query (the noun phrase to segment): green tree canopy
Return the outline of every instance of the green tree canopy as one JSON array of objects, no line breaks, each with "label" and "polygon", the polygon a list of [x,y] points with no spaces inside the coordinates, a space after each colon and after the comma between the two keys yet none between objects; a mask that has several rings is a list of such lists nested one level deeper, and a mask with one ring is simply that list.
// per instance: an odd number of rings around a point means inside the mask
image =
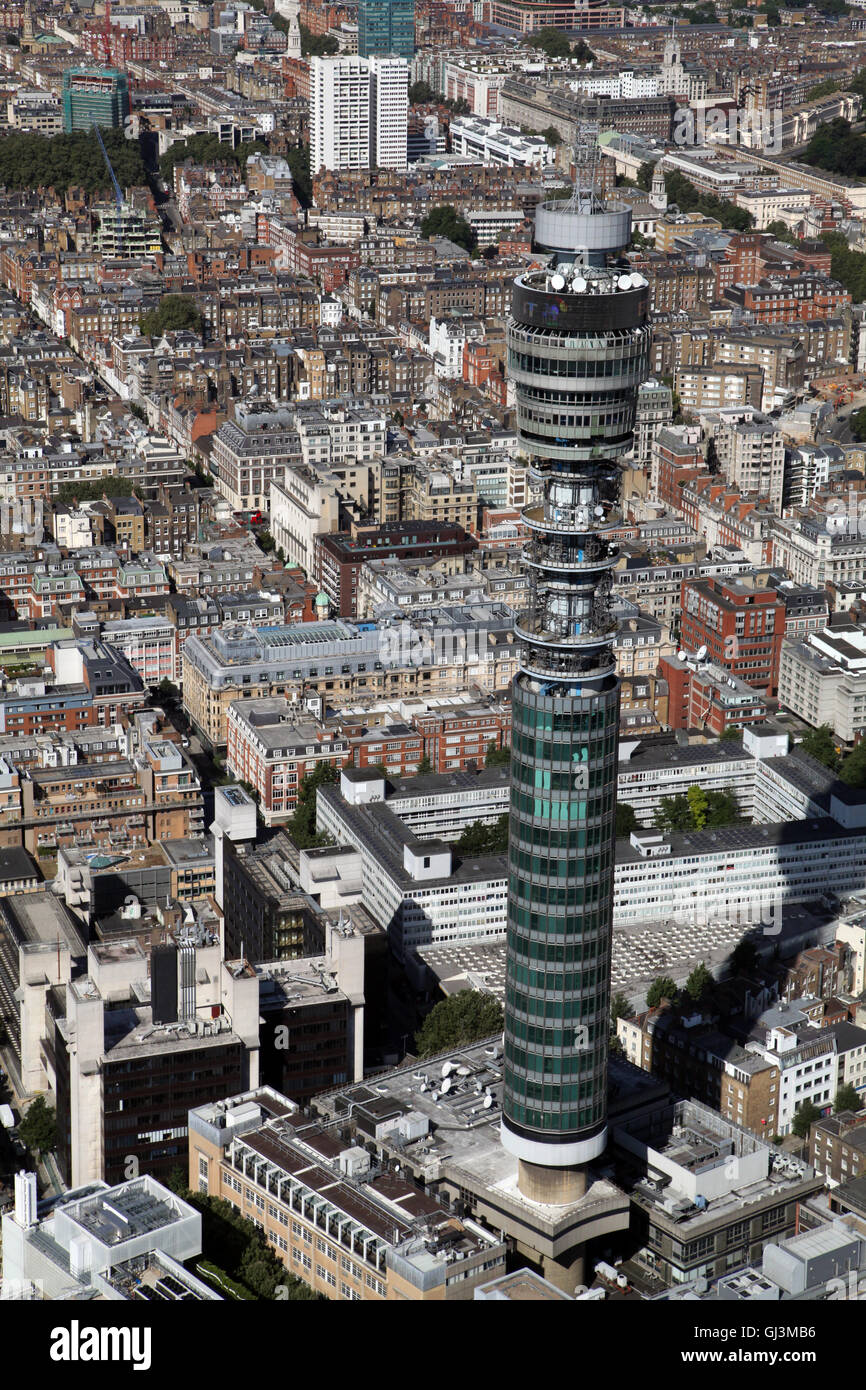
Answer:
[{"label": "green tree canopy", "polygon": [[841,116],[830,121],[820,123],[800,158],[812,166],[857,179],[866,173],[866,137],[854,131],[850,122]]},{"label": "green tree canopy", "polygon": [[809,731],[796,746],[832,771],[836,771],[839,764],[839,757],[832,728],[828,723]]},{"label": "green tree canopy", "polygon": [[845,1111],[857,1112],[863,1108],[864,1101],[857,1089],[852,1083],[845,1083],[836,1092],[833,1104],[834,1113],[839,1114]]},{"label": "green tree canopy", "polygon": [[756,969],[759,959],[758,952],[754,942],[747,938],[738,943],[731,955],[730,962],[733,973],[751,973]]},{"label": "green tree canopy", "polygon": [[698,784],[694,784],[688,788],[686,794],[693,826],[697,831],[705,828],[708,818],[708,798],[706,792]]},{"label": "green tree canopy", "polygon": [[473,251],[477,245],[477,237],[471,226],[456,210],[451,204],[435,206],[421,221],[421,233],[424,238],[445,237],[468,251]]},{"label": "green tree canopy", "polygon": [[439,99],[437,93],[430,84],[425,81],[416,81],[409,86],[408,93],[408,97],[410,104],[427,104],[435,102]]},{"label": "green tree canopy", "polygon": [[668,833],[684,833],[709,828],[719,828],[740,822],[742,818],[736,795],[730,790],[705,791],[695,784],[687,792],[668,797],[662,797],[654,819],[654,827]]},{"label": "green tree canopy", "polygon": [[617,838],[625,838],[639,828],[639,823],[633,807],[626,803],[618,802],[616,806],[615,819],[615,831]]},{"label": "green tree canopy", "polygon": [[650,191],[655,171],[655,165],[650,161],[643,162],[638,171],[636,180],[638,187],[646,191]]},{"label": "green tree canopy", "polygon": [[615,1027],[616,1022],[621,1018],[628,1018],[634,1016],[634,1010],[628,999],[623,992],[619,991],[613,995],[610,1005],[610,1014],[611,1020]]},{"label": "green tree canopy", "polygon": [[339,52],[339,44],[337,38],[331,34],[322,35],[314,34],[304,25],[300,23],[301,45],[302,56],[306,57],[315,56],[330,56]]},{"label": "green tree canopy", "polygon": [[418,1055],[423,1058],[463,1046],[500,1031],[504,1025],[503,1011],[497,1000],[491,996],[469,989],[457,992],[436,1005],[427,1017],[414,1039]]},{"label": "green tree canopy", "polygon": [[284,156],[290,167],[293,184],[293,193],[303,208],[309,208],[312,203],[312,180],[310,162],[310,148],[308,144],[302,144],[296,147],[292,147],[287,150]]},{"label": "green tree canopy", "polygon": [[316,830],[316,794],[320,786],[336,782],[339,776],[338,769],[332,765],[323,762],[318,764],[314,772],[305,776],[299,787],[295,813],[286,827],[295,844],[301,849],[317,847],[328,842],[327,837]]},{"label": "green tree canopy", "polygon": [[509,816],[505,812],[493,825],[488,825],[479,820],[474,822],[467,827],[455,843],[455,849],[463,856],[494,854],[504,854],[508,850]]},{"label": "green tree canopy", "polygon": [[56,501],[63,505],[71,504],[75,498],[80,502],[101,500],[104,495],[110,498],[135,496],[141,499],[143,490],[137,485],[131,485],[128,478],[115,474],[104,474],[97,478],[68,481],[59,485]]},{"label": "green tree canopy", "polygon": [[[113,197],[111,179],[98,142],[91,131],[51,136],[13,132],[4,135],[0,143],[0,184],[9,190],[45,188],[52,187],[60,194],[74,187],[81,187],[88,193],[104,192]],[[117,180],[122,189],[145,186],[147,177],[138,140],[126,140],[121,129],[103,128],[103,140]]]},{"label": "green tree canopy", "polygon": [[797,1108],[792,1121],[792,1133],[797,1137],[803,1139],[807,1137],[812,1124],[821,1117],[821,1113],[811,1101],[806,1100]]},{"label": "green tree canopy", "polygon": [[418,775],[423,775],[432,773],[433,769],[430,758],[425,753],[418,763],[416,771]]},{"label": "green tree canopy", "polygon": [[558,146],[562,141],[562,137],[558,129],[551,125],[541,132],[543,137],[550,146]]},{"label": "green tree canopy", "polygon": [[719,220],[726,229],[744,231],[753,226],[754,219],[751,214],[727,200],[721,199],[699,192],[689,180],[677,172],[667,172],[665,176],[665,186],[669,203],[675,203],[681,211],[696,211],[706,216]]},{"label": "green tree canopy", "polygon": [[720,736],[720,740],[725,741],[739,741],[742,737],[742,729],[736,725],[727,725],[722,732]]},{"label": "green tree canopy", "polygon": [[687,979],[685,988],[690,1000],[696,1004],[700,1004],[711,990],[714,984],[714,979],[705,962],[700,962],[692,971]]},{"label": "green tree canopy", "polygon": [[175,141],[159,159],[160,174],[166,182],[172,182],[174,166],[191,157],[196,165],[225,164],[234,164],[245,168],[248,157],[255,152],[266,153],[269,147],[261,140],[243,143],[235,148],[220,141],[217,135],[207,132],[191,136],[183,141]]},{"label": "green tree canopy", "polygon": [[553,59],[571,56],[572,50],[571,44],[566,35],[563,31],[552,26],[545,26],[528,37],[527,41],[528,45],[540,49],[549,58]]},{"label": "green tree canopy", "polygon": [[866,788],[866,741],[861,741],[842,761],[839,771],[840,779],[848,785],[857,788]]},{"label": "green tree canopy", "polygon": [[166,294],[161,298],[157,309],[144,314],[140,322],[141,332],[148,336],[159,336],[167,332],[181,330],[189,330],[197,334],[201,334],[203,323],[202,315],[194,299],[190,296],[175,294]]},{"label": "green tree canopy", "polygon": [[48,1106],[44,1096],[38,1095],[29,1107],[18,1127],[18,1133],[21,1140],[30,1150],[37,1150],[41,1155],[50,1152],[56,1144],[56,1112]]},{"label": "green tree canopy", "polygon": [[509,746],[505,745],[497,748],[493,739],[488,744],[485,756],[485,767],[509,765],[511,760],[511,750]]},{"label": "green tree canopy", "polygon": [[671,976],[658,976],[651,984],[647,992],[646,999],[648,1008],[656,1008],[664,998],[673,1002],[678,995],[677,987]]}]

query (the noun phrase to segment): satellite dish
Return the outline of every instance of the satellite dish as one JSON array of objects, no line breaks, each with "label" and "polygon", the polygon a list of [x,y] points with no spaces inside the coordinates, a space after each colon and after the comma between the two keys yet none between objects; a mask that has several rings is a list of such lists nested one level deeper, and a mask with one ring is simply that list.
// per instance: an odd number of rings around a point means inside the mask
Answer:
[{"label": "satellite dish", "polygon": [[630,275],[631,285],[635,288],[641,288],[647,285],[647,281],[642,274],[635,272]]},{"label": "satellite dish", "polygon": [[573,282],[572,288],[574,292],[579,293],[585,292],[587,288],[587,282],[584,277],[578,276]]},{"label": "satellite dish", "polygon": [[483,1103],[483,1109],[490,1109],[493,1104],[493,1096],[489,1094],[485,1096]]},{"label": "satellite dish", "polygon": [[618,277],[617,282],[617,287],[621,290],[627,290],[632,288],[632,278],[630,274],[625,274]]},{"label": "satellite dish", "polygon": [[565,278],[561,273],[557,273],[552,276],[550,283],[553,290],[560,291],[564,289],[565,285]]},{"label": "satellite dish", "polygon": [[707,645],[702,645],[698,650],[696,654],[697,660],[702,660],[706,657],[707,653]]},{"label": "satellite dish", "polygon": [[678,660],[682,661],[686,659],[686,654],[685,650],[679,650],[677,656],[678,654]]},{"label": "satellite dish", "polygon": [[449,1077],[453,1068],[453,1063],[449,1062],[445,1062],[442,1067],[441,1072],[441,1076],[445,1078]]},{"label": "satellite dish", "polygon": [[600,505],[595,507],[594,511],[594,515],[598,518],[604,517],[604,508]]},{"label": "satellite dish", "polygon": [[447,1094],[450,1090],[452,1083],[450,1076],[443,1081],[441,1088],[440,1094],[443,1095]]}]

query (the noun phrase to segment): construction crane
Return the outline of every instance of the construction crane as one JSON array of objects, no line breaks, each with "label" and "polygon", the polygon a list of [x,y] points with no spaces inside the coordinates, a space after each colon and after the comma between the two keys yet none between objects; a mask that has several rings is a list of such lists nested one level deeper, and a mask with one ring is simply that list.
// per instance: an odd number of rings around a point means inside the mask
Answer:
[{"label": "construction crane", "polygon": [[116,237],[119,251],[122,232],[122,222],[123,194],[113,169],[99,126],[94,122],[93,127],[111,179],[115,195],[117,222],[117,228]]}]

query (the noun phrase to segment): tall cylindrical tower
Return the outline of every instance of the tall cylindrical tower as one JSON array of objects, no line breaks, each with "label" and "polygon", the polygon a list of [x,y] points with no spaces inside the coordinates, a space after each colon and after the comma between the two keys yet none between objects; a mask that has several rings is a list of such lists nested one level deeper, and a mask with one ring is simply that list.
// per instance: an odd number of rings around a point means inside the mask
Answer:
[{"label": "tall cylindrical tower", "polygon": [[521,668],[513,684],[512,780],[502,1143],[519,1161],[519,1185],[528,1198],[546,1203],[568,1203],[584,1191],[583,1165],[600,1155],[606,1145],[607,1071],[619,696],[612,643],[616,627],[610,601],[616,547],[608,538],[619,522],[620,458],[631,446],[637,390],[649,371],[648,285],[643,276],[607,264],[630,239],[630,211],[602,204],[589,192],[567,203],[541,205],[536,218],[536,239],[556,253],[547,268],[526,273],[515,281],[508,332],[509,370],[515,385],[519,437],[543,492],[543,502],[523,513],[530,534],[523,557],[529,573],[529,599],[514,629],[522,651]]}]

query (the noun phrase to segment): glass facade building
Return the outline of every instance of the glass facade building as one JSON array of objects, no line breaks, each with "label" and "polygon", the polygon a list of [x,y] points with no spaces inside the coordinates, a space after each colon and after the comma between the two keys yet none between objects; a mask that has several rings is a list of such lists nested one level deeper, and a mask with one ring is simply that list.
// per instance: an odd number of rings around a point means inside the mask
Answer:
[{"label": "glass facade building", "polygon": [[375,55],[394,55],[410,61],[415,53],[415,0],[360,0],[358,15],[358,55],[365,58]]},{"label": "glass facade building", "polygon": [[88,131],[95,125],[101,128],[121,128],[130,112],[130,101],[127,77],[123,72],[108,68],[82,68],[67,69],[63,75],[62,101],[65,133]]},{"label": "glass facade building", "polygon": [[631,448],[638,388],[649,372],[648,285],[643,277],[605,264],[629,240],[629,218],[590,199],[590,206],[539,210],[537,237],[548,213],[553,220],[554,247],[567,245],[544,270],[530,271],[515,281],[508,332],[508,364],[515,385],[519,438],[542,490],[543,502],[523,512],[529,535],[523,555],[529,578],[529,599],[514,628],[522,663],[512,689],[512,771],[502,1144],[536,1174],[551,1169],[579,1169],[602,1152],[606,1144],[607,1067],[619,708],[619,690],[612,644],[616,628],[610,598],[617,549],[609,535],[621,523],[619,458]]}]

